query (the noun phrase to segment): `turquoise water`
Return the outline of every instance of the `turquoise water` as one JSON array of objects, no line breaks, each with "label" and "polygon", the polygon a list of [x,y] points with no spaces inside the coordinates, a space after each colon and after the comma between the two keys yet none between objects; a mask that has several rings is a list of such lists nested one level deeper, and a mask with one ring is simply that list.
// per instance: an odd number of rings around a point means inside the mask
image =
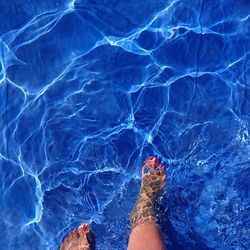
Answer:
[{"label": "turquoise water", "polygon": [[62,238],[82,221],[91,223],[97,242],[97,250],[126,249],[129,233],[129,215],[140,187],[140,169],[145,157],[156,154],[165,163],[168,174],[167,184],[156,205],[159,211],[157,217],[168,250],[196,249],[241,250],[250,249],[250,140],[249,136],[250,108],[250,2],[245,0],[235,1],[230,0],[210,1],[194,0],[102,1],[96,0],[54,1],[28,1],[15,0],[8,2],[0,0],[0,92],[1,96],[0,143],[0,249],[10,250],[15,249],[30,250],[58,249]]}]

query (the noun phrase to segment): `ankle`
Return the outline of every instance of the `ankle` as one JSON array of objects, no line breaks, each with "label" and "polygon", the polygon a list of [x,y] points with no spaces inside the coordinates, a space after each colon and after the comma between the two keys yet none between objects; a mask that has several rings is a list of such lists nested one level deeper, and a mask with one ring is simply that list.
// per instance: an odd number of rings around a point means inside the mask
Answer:
[{"label": "ankle", "polygon": [[151,202],[138,199],[132,211],[130,216],[130,220],[131,230],[140,224],[143,224],[154,221],[154,216],[153,203],[151,203]]},{"label": "ankle", "polygon": [[139,225],[143,224],[147,224],[150,223],[155,222],[155,218],[152,212],[151,213],[147,213],[146,217],[139,214],[131,215],[130,220],[130,225],[131,231],[136,227]]}]

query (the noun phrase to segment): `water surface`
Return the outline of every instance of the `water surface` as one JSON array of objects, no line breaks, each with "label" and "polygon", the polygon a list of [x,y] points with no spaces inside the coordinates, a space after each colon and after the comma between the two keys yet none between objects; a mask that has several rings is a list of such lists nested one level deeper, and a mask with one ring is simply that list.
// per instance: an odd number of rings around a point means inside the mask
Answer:
[{"label": "water surface", "polygon": [[58,249],[62,239],[69,231],[84,221],[91,223],[97,242],[97,250],[126,249],[129,233],[129,214],[137,195],[140,183],[140,167],[147,155],[157,155],[166,163],[168,175],[167,185],[157,204],[159,221],[168,250],[198,249],[239,250],[250,249],[250,139],[249,135],[250,129],[250,2],[246,0],[221,0],[217,1],[187,0],[152,0],[102,1],[98,0],[8,1],[0,0],[0,92],[1,96],[0,141],[0,249],[10,250],[14,249],[31,250]]}]

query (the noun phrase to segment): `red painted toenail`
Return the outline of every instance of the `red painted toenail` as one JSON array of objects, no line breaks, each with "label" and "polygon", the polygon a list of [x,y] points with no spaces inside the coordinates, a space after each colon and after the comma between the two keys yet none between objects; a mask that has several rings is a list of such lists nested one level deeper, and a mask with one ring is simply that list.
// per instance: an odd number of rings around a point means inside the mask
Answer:
[{"label": "red painted toenail", "polygon": [[151,161],[152,159],[152,162],[157,163],[159,163],[159,159],[156,157],[152,157]]},{"label": "red painted toenail", "polygon": [[158,158],[154,156],[150,156],[145,162],[145,165],[149,167],[154,168],[159,164],[159,159]]},{"label": "red painted toenail", "polygon": [[159,169],[162,170],[164,169],[164,166],[161,162],[158,166]]}]

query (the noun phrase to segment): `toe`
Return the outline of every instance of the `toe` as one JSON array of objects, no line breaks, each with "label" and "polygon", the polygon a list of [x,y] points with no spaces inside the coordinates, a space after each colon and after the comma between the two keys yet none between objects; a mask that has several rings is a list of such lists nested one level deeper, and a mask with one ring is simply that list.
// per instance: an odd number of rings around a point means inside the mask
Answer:
[{"label": "toe", "polygon": [[89,225],[85,223],[86,224],[82,224],[77,228],[69,232],[68,236],[64,239],[60,248],[60,250],[75,249],[89,249],[89,242],[87,238],[87,236],[90,232],[90,227]]},{"label": "toe", "polygon": [[79,238],[78,230],[76,229],[75,229],[71,231],[70,238],[71,239]]},{"label": "toe", "polygon": [[68,235],[69,240],[70,239],[73,238],[73,230],[71,230]]},{"label": "toe", "polygon": [[164,165],[161,163],[157,166],[157,174],[160,175],[165,175]]},{"label": "toe", "polygon": [[66,236],[62,242],[60,249],[60,250],[64,250],[67,249],[69,242],[69,236]]},{"label": "toe", "polygon": [[144,165],[146,165],[148,167],[152,168],[156,167],[159,163],[159,159],[158,158],[154,156],[149,156],[151,157],[148,157],[144,163]]},{"label": "toe", "polygon": [[85,234],[89,232],[90,231],[90,227],[87,223],[83,223],[78,227],[78,231],[80,234],[84,233]]}]

